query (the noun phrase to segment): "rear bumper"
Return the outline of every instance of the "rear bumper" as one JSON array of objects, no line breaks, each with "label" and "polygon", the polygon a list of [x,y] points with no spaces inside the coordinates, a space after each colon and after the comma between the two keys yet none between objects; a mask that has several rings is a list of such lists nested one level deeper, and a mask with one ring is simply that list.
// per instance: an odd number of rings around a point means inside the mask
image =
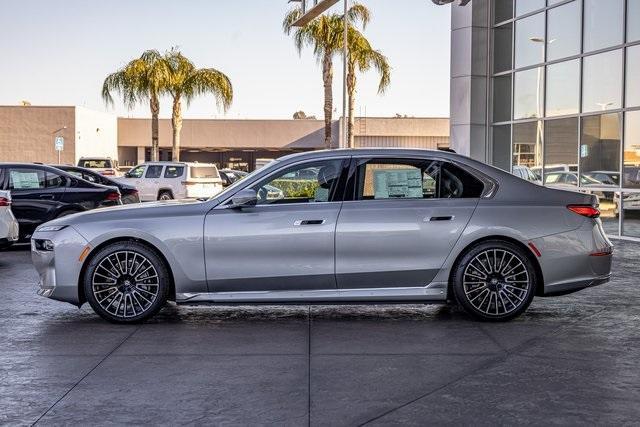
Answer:
[{"label": "rear bumper", "polygon": [[545,287],[543,296],[557,296],[569,294],[584,289],[604,284],[610,281],[611,275],[609,274],[602,276],[587,280],[582,280],[570,282],[553,284]]}]

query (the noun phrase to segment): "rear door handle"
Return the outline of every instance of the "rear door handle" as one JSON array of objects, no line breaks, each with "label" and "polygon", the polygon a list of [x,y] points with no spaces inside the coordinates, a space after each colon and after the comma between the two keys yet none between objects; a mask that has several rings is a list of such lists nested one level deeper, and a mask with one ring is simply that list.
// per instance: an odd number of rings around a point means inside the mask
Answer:
[{"label": "rear door handle", "polygon": [[298,220],[294,221],[294,226],[311,225],[321,225],[325,223],[325,219],[320,219],[316,220]]},{"label": "rear door handle", "polygon": [[450,216],[434,216],[430,218],[429,217],[429,221],[450,221],[454,219],[454,216],[448,215]]}]

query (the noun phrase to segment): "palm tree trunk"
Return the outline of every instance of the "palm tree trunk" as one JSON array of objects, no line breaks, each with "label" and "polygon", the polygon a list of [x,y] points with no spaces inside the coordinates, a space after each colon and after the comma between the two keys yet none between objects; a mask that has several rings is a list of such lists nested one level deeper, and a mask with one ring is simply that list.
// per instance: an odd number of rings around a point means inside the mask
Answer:
[{"label": "palm tree trunk", "polygon": [[152,133],[151,156],[151,161],[159,161],[159,111],[160,107],[158,98],[153,94],[150,99],[150,106],[152,118]]},{"label": "palm tree trunk", "polygon": [[180,136],[182,124],[181,102],[178,94],[174,99],[172,113],[173,142],[172,151],[172,161],[176,162],[180,160]]},{"label": "palm tree trunk", "polygon": [[323,71],[324,93],[324,109],[325,131],[325,139],[324,144],[326,148],[332,148],[332,119],[333,99],[332,92],[333,70],[333,63],[331,54],[325,54],[323,58]]},{"label": "palm tree trunk", "polygon": [[355,148],[354,139],[355,141],[354,130],[354,124],[355,120],[354,116],[355,102],[355,96],[356,82],[355,67],[353,63],[349,63],[349,66],[347,78],[348,109],[348,114],[349,114],[347,130],[348,144],[348,148]]}]

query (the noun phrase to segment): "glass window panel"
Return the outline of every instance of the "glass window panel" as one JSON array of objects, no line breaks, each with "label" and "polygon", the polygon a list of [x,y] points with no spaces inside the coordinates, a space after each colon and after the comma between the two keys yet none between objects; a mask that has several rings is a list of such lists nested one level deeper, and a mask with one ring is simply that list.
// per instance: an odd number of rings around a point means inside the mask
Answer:
[{"label": "glass window panel", "polygon": [[535,118],[541,117],[542,109],[544,78],[543,67],[533,69],[515,73],[514,94],[514,119]]},{"label": "glass window panel", "polygon": [[620,77],[622,65],[622,49],[591,56],[585,57],[583,64],[583,102],[582,106],[583,112],[602,111],[619,108],[621,107],[622,80]]},{"label": "glass window panel", "polygon": [[[626,106],[629,107],[640,106],[640,45],[638,45],[627,48],[626,71]],[[640,0],[637,0],[639,4]],[[637,20],[640,20],[639,16]]]},{"label": "glass window panel", "polygon": [[494,23],[498,23],[513,18],[513,0],[495,0],[494,5]]},{"label": "glass window panel", "polygon": [[502,125],[500,126],[494,126],[492,134],[493,139],[492,150],[492,165],[507,171],[510,170],[510,156],[511,134],[511,125]]},{"label": "glass window panel", "polygon": [[493,81],[493,122],[509,121],[511,117],[511,75],[507,75],[494,78]]},{"label": "glass window panel", "polygon": [[624,236],[640,238],[640,193],[623,193],[622,197],[623,217],[622,234]]},{"label": "glass window panel", "polygon": [[515,28],[516,33],[515,42],[515,68],[520,68],[539,63],[544,61],[544,47],[545,25],[544,13],[540,13],[524,19],[516,21]]},{"label": "glass window panel", "polygon": [[546,116],[553,116],[575,114],[579,112],[579,78],[580,64],[578,59],[550,65],[547,67],[546,86]]},{"label": "glass window panel", "polygon": [[584,51],[587,52],[604,48],[616,45],[623,43],[624,4],[624,0],[585,0],[584,5]]},{"label": "glass window panel", "polygon": [[580,53],[580,23],[581,19],[580,8],[580,4],[577,0],[572,2],[549,10],[548,15],[548,23],[547,60],[554,60],[575,55]]},{"label": "glass window panel", "polygon": [[494,73],[510,70],[512,69],[512,32],[513,24],[509,23],[496,28],[493,30],[494,38],[493,42],[494,44]]},{"label": "glass window panel", "polygon": [[564,119],[550,120],[545,122],[544,132],[544,152],[545,174],[563,172],[568,172],[575,169],[578,162],[578,118],[568,118]]},{"label": "glass window panel", "polygon": [[627,21],[627,42],[631,42],[640,40],[640,1],[636,0],[628,0]]},{"label": "glass window panel", "polygon": [[[583,177],[582,185],[586,187],[591,186],[608,186],[617,187],[616,182],[619,182],[620,166],[621,126],[621,115],[617,113],[583,117],[581,127],[580,170]],[[613,193],[605,192],[599,195],[602,200],[613,201]]]},{"label": "glass window panel", "polygon": [[634,188],[640,188],[640,111],[630,111],[625,114],[625,132],[624,155],[624,172],[623,187]]},{"label": "glass window panel", "polygon": [[556,4],[561,3],[566,0],[548,0],[548,6],[551,6]]},{"label": "glass window panel", "polygon": [[541,9],[545,7],[545,0],[515,0],[516,16],[520,16],[533,11]]},{"label": "glass window panel", "polygon": [[512,166],[517,166],[531,168],[534,172],[539,171],[542,164],[542,122],[537,121],[535,122],[521,123],[513,125],[513,137]]}]

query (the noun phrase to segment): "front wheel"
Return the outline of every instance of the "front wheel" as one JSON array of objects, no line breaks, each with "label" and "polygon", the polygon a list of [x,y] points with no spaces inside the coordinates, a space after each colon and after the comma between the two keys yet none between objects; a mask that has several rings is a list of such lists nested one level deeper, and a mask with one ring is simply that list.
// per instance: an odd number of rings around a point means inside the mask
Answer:
[{"label": "front wheel", "polygon": [[173,198],[173,196],[171,192],[169,191],[161,191],[158,196],[158,200],[166,201],[167,200],[172,200]]},{"label": "front wheel", "polygon": [[86,269],[83,280],[84,290],[87,300],[95,312],[106,320],[116,323],[137,323],[148,319],[156,314],[166,303],[170,282],[168,270],[163,261],[155,252],[146,246],[137,242],[119,242],[109,245],[99,251],[93,256]]},{"label": "front wheel", "polygon": [[532,301],[537,281],[536,271],[530,259],[524,251],[512,243],[497,240],[480,243],[469,250],[455,266],[453,278],[453,289],[456,299],[465,311],[478,319],[493,321],[502,321],[509,320],[518,316],[525,311]]}]

